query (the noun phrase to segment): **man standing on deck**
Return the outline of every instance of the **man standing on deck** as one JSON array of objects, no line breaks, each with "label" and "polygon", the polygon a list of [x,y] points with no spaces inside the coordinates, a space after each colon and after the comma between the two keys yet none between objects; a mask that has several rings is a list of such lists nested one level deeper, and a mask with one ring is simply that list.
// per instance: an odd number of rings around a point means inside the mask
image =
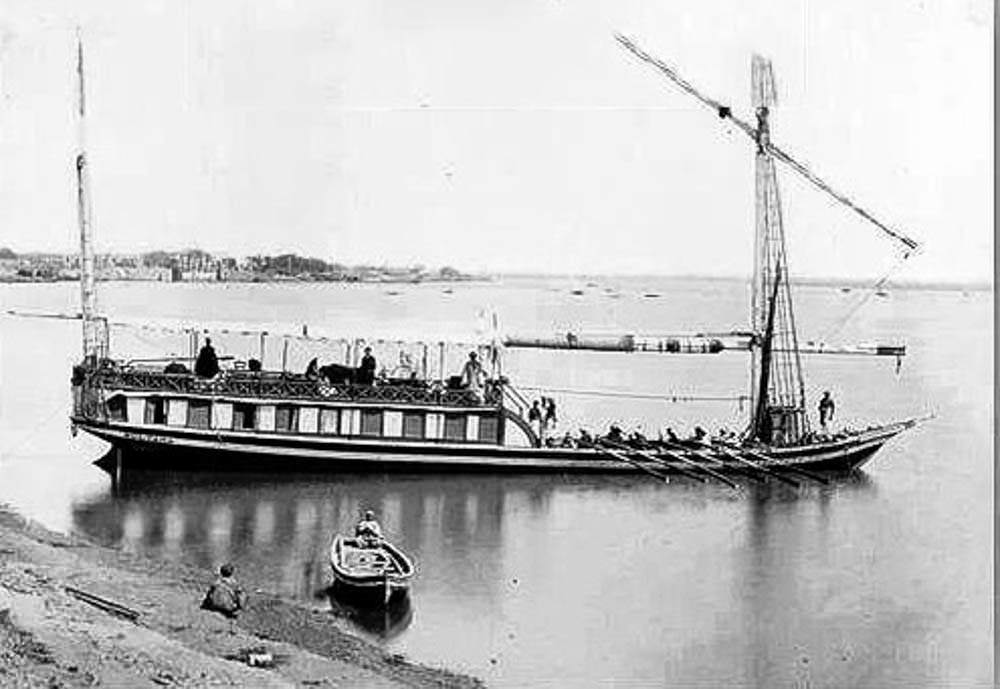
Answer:
[{"label": "man standing on deck", "polygon": [[200,377],[207,378],[211,378],[218,374],[219,370],[218,358],[213,347],[212,347],[210,338],[206,338],[205,344],[200,351],[195,364],[195,373]]},{"label": "man standing on deck", "polygon": [[366,347],[361,362],[359,370],[358,383],[365,385],[372,385],[374,382],[377,363],[370,347]]},{"label": "man standing on deck", "polygon": [[819,403],[819,409],[820,425],[823,431],[827,433],[827,422],[833,420],[835,408],[835,404],[829,391],[824,391],[823,395]]}]

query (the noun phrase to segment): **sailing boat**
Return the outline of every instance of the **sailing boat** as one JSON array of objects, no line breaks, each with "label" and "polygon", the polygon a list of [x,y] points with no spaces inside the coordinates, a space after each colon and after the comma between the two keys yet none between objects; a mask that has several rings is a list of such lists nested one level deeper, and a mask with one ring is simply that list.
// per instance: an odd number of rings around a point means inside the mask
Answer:
[{"label": "sailing boat", "polygon": [[[830,436],[809,429],[800,354],[811,351],[903,357],[906,347],[893,345],[833,349],[800,346],[796,331],[775,160],[785,165],[877,227],[908,255],[919,247],[914,240],[883,224],[771,142],[768,116],[775,102],[771,63],[754,56],[751,73],[755,125],[735,116],[730,108],[702,94],[667,65],[648,54],[622,35],[616,38],[623,47],[747,134],[755,149],[756,238],[750,328],[721,334],[660,338],[631,335],[598,338],[572,334],[556,338],[501,337],[495,328],[489,340],[476,345],[484,366],[472,361],[472,374],[462,381],[445,375],[443,343],[437,374],[428,363],[436,345],[417,343],[419,363],[404,376],[372,380],[351,375],[364,341],[345,342],[345,359],[338,378],[265,370],[240,362],[209,377],[196,375],[174,360],[132,362],[109,357],[106,320],[96,316],[88,187],[83,139],[83,51],[79,45],[81,146],[77,162],[82,263],[83,362],[74,368],[72,424],[131,453],[136,461],[157,461],[173,466],[330,470],[369,465],[381,469],[429,466],[454,470],[464,469],[644,472],[661,479],[676,473],[701,481],[716,480],[735,486],[728,474],[737,473],[795,483],[794,476],[826,480],[813,470],[853,470],[868,461],[886,442],[918,422],[916,418]],[[746,429],[739,437],[700,437],[692,441],[619,436],[566,438],[559,446],[544,442],[529,422],[528,402],[502,373],[502,354],[507,347],[679,354],[716,354],[734,349],[751,353],[750,412]],[[191,331],[191,354],[197,351],[201,331]]]}]

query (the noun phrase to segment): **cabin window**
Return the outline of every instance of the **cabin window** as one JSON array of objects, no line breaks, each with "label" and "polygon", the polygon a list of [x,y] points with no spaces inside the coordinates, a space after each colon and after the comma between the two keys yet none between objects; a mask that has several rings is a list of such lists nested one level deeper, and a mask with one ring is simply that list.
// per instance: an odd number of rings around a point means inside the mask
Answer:
[{"label": "cabin window", "polygon": [[297,407],[289,405],[280,405],[276,408],[275,417],[275,430],[279,432],[297,432],[298,411]]},{"label": "cabin window", "polygon": [[118,395],[107,400],[106,406],[109,419],[115,421],[126,421],[126,410],[127,404],[125,396]]},{"label": "cabin window", "polygon": [[361,410],[361,421],[360,434],[363,436],[381,436],[383,432],[383,415],[381,411]]},{"label": "cabin window", "polygon": [[416,412],[404,412],[402,434],[404,438],[417,439],[423,439],[425,436],[426,417],[424,413]]},{"label": "cabin window", "polygon": [[458,441],[466,441],[466,425],[467,419],[465,415],[455,414],[446,414],[444,418],[444,428],[443,437],[445,440]]},{"label": "cabin window", "polygon": [[233,405],[233,430],[252,430],[256,428],[256,405],[243,403],[237,403]]},{"label": "cabin window", "polygon": [[167,420],[166,406],[165,399],[154,397],[152,398],[147,398],[145,403],[144,420],[144,424],[166,424]]},{"label": "cabin window", "polygon": [[498,418],[494,416],[480,416],[478,430],[478,440],[482,442],[488,442],[493,443],[497,442],[498,434]]},{"label": "cabin window", "polygon": [[320,409],[319,430],[320,434],[336,435],[340,432],[339,425],[339,421],[340,417],[339,410],[335,409]]},{"label": "cabin window", "polygon": [[211,401],[191,399],[188,403],[187,426],[193,428],[202,428],[206,429],[210,427],[211,409]]}]

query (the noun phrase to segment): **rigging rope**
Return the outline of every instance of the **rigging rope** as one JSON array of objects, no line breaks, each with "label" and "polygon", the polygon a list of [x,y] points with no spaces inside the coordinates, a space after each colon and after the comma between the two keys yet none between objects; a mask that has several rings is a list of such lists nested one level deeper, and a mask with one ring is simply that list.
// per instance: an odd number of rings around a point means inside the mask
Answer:
[{"label": "rigging rope", "polygon": [[905,261],[910,257],[911,252],[906,252],[896,260],[886,273],[867,289],[860,300],[852,307],[837,321],[820,336],[819,341],[823,342],[840,332],[854,315],[883,287],[887,284],[893,274],[897,272]]}]

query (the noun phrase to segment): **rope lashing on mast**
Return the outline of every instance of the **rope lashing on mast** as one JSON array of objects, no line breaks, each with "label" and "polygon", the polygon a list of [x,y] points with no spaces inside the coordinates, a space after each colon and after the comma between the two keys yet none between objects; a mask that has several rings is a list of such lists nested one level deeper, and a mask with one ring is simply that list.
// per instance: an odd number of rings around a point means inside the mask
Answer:
[{"label": "rope lashing on mast", "polygon": [[844,194],[836,190],[807,167],[782,149],[769,141],[762,142],[757,128],[734,114],[730,107],[713,98],[702,93],[686,80],[674,69],[659,59],[646,52],[630,39],[621,34],[615,34],[616,41],[636,57],[653,67],[683,90],[716,112],[720,118],[730,120],[753,141],[768,153],[817,187],[873,225],[896,243],[903,246],[906,257],[919,248],[919,243],[912,238],[878,220],[870,213]]}]

